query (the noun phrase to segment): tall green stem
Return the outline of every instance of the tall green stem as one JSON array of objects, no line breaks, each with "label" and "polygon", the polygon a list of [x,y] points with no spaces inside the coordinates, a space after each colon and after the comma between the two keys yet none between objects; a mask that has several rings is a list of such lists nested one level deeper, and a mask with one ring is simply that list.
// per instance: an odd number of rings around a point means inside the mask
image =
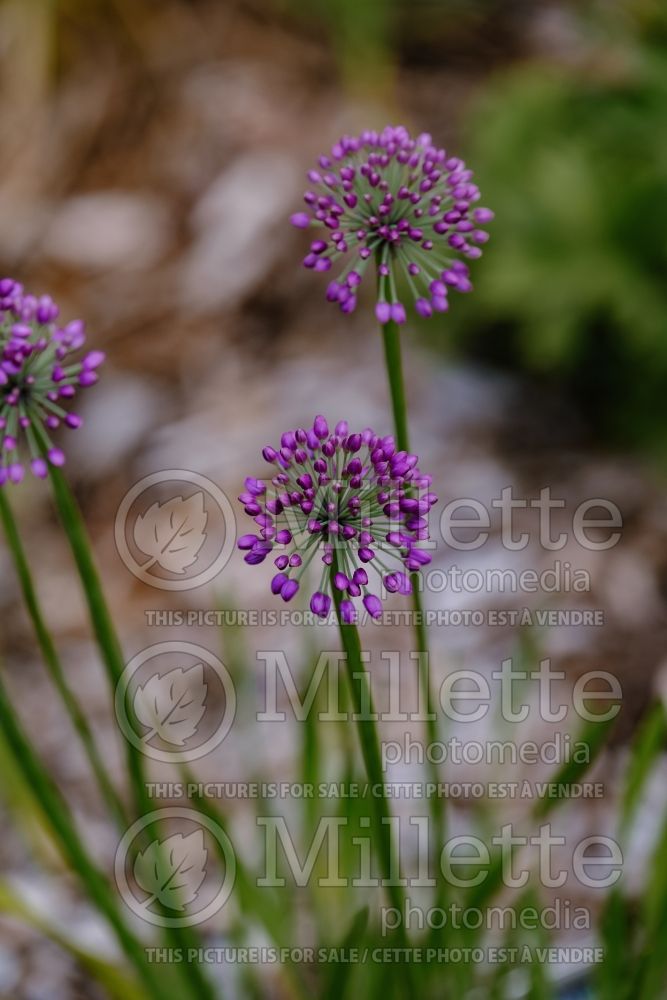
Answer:
[{"label": "tall green stem", "polygon": [[[62,472],[53,466],[50,470],[50,478],[59,515],[69,541],[82,584],[85,599],[88,606],[91,622],[106,671],[113,697],[125,665],[121,648],[103,592],[98,572],[94,562],[84,522],[77,503]],[[130,742],[126,740],[126,757],[138,814],[150,812],[154,807],[147,795],[143,759],[139,751]]]},{"label": "tall green stem", "polygon": [[141,978],[150,996],[160,1000],[165,997],[164,984],[148,961],[143,945],[131,934],[121,917],[112,892],[106,880],[91,860],[71,820],[70,811],[54,783],[42,765],[33,747],[18,721],[2,681],[0,679],[0,723],[4,737],[25,780],[41,807],[45,818],[52,830],[63,854],[80,876],[90,898],[112,926],[123,950]]},{"label": "tall green stem", "polygon": [[409,451],[409,437],[407,419],[407,408],[404,384],[400,335],[400,328],[395,322],[390,321],[382,326],[386,370],[389,383],[396,438],[399,450]]},{"label": "tall green stem", "polygon": [[[407,409],[404,385],[399,326],[391,320],[382,326],[386,366],[390,391],[396,440],[399,450],[410,452],[407,418]],[[420,580],[419,574],[412,573],[412,599],[414,614],[414,627],[416,651],[419,655],[419,670],[422,704],[426,706],[428,737],[434,743],[438,737],[438,730],[434,716],[433,705],[428,678],[428,648],[421,596],[419,588]]]},{"label": "tall green stem", "polygon": [[[77,566],[97,643],[106,669],[113,697],[124,668],[123,654],[113,621],[107,605],[99,576],[93,557],[84,520],[66,479],[58,468],[51,467],[50,476],[56,505]],[[155,809],[155,805],[149,797],[146,782],[144,761],[141,753],[130,741],[126,741],[128,767],[138,814],[145,815]],[[178,969],[200,1000],[215,1000],[215,991],[196,961]],[[166,928],[166,936],[186,950],[196,944],[199,939],[190,927]]]},{"label": "tall green stem", "polygon": [[12,555],[27,611],[34,628],[37,639],[45,664],[82,744],[105,802],[121,828],[125,828],[129,822],[125,808],[113,785],[101,758],[91,730],[80,706],[69,686],[50,632],[44,618],[30,569],[12,510],[4,490],[0,490],[0,517],[9,549]]},{"label": "tall green stem", "polygon": [[[406,399],[403,374],[400,329],[396,322],[390,321],[382,326],[385,361],[390,392],[396,440],[399,450],[410,452]],[[431,745],[436,745],[439,735],[429,679],[428,645],[420,589],[421,580],[419,573],[412,573],[411,578],[415,644],[418,657],[418,669],[420,696],[420,704],[425,707],[427,739]],[[436,794],[432,799],[431,814],[438,853],[445,839],[445,815],[443,803]],[[439,768],[431,761],[430,768],[435,785],[439,785]],[[439,879],[439,901],[443,901],[440,893],[444,891],[444,882]]]},{"label": "tall green stem", "polygon": [[[362,694],[360,683],[368,682],[368,675],[362,659],[359,634],[356,625],[344,622],[341,612],[342,595],[335,585],[334,578],[339,566],[336,550],[334,549],[331,571],[331,585],[342,644],[345,652],[346,667],[363,758],[367,776],[372,787],[370,800],[372,805],[374,828],[374,838],[389,902],[401,914],[405,914],[405,896],[400,881],[400,866],[395,854],[391,826],[391,812],[385,791],[379,740],[373,716],[374,712],[369,686],[366,699]],[[408,948],[408,940],[402,918],[400,928],[401,947]],[[406,981],[410,979],[409,967],[406,963],[405,970]]]}]

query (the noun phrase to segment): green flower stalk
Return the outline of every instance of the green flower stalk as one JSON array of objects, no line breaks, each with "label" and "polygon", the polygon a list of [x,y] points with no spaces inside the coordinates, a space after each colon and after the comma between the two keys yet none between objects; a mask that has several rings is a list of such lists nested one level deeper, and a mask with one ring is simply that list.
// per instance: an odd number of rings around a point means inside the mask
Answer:
[{"label": "green flower stalk", "polygon": [[[75,560],[97,643],[106,671],[112,697],[125,666],[122,651],[97,570],[83,517],[60,467],[66,462],[64,452],[51,441],[51,434],[63,425],[74,430],[82,425],[81,417],[67,409],[80,389],[95,385],[104,356],[100,351],[89,352],[79,360],[76,356],[85,342],[83,324],[77,320],[62,326],[58,324],[59,309],[48,295],[37,298],[25,293],[21,285],[11,279],[0,279],[0,431],[5,433],[0,442],[0,485],[20,483],[24,476],[24,455],[27,450],[33,475],[50,481],[59,515]],[[137,956],[144,951],[118,916],[113,895],[102,890],[100,878],[72,824],[65,825],[68,807],[53,795],[53,783],[12,715],[13,710],[4,692],[0,689],[0,713],[8,736],[28,781],[37,794],[74,869],[78,872],[97,906],[113,926],[129,958],[134,961],[148,988],[156,986],[153,975],[146,975],[145,960],[137,964]],[[111,782],[81,708],[68,685],[40,607],[20,537],[7,498],[0,497],[0,515],[28,609],[45,662],[87,754],[101,792],[114,818],[126,825],[127,814]],[[148,793],[144,759],[137,748],[126,742],[126,760],[134,801],[134,815],[145,815],[156,808]],[[214,1000],[214,990],[196,962],[178,971],[179,993]],[[167,929],[167,940],[186,949],[199,943],[191,928]]]},{"label": "green flower stalk", "polygon": [[[431,136],[425,132],[413,138],[404,126],[388,126],[380,132],[368,130],[357,136],[343,136],[307,175],[311,186],[304,194],[306,210],[293,214],[290,221],[299,228],[319,231],[302,263],[316,273],[330,273],[335,265],[341,269],[327,287],[326,297],[346,315],[356,310],[359,291],[368,268],[373,265],[377,275],[375,315],[382,328],[385,361],[398,449],[410,455],[410,446],[399,327],[408,317],[402,295],[412,301],[416,314],[424,318],[448,311],[450,290],[468,294],[472,289],[467,260],[478,259],[489,236],[483,226],[493,219],[493,211],[478,206],[480,192],[464,161],[433,144]],[[428,741],[437,742],[438,731],[428,679],[428,646],[417,576],[413,574],[411,587],[416,651],[419,655],[419,679],[422,704],[426,705]],[[444,841],[444,813],[434,798],[432,814],[436,829],[436,842]],[[438,767],[432,764],[433,779],[438,782]]]},{"label": "green flower stalk", "polygon": [[0,516],[8,545],[16,568],[24,601],[38,641],[44,662],[82,744],[102,795],[111,813],[123,830],[129,823],[127,811],[113,785],[96,744],[85,714],[68,684],[54,641],[45,621],[27,558],[13,513],[5,492],[0,489]]}]

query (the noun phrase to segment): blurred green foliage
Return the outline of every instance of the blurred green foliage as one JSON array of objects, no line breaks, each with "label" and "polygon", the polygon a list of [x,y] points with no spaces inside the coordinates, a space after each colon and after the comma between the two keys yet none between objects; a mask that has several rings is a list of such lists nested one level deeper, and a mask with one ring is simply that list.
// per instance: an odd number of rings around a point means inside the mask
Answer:
[{"label": "blurred green foliage", "polygon": [[573,395],[602,439],[621,444],[664,447],[667,430],[667,135],[664,125],[667,102],[667,48],[654,44],[621,48],[607,47],[600,63],[588,62],[571,72],[541,63],[512,68],[487,87],[470,122],[468,157],[478,177],[485,202],[497,212],[487,255],[473,270],[477,292],[463,306],[458,300],[446,325],[461,347],[479,357],[556,380]]},{"label": "blurred green foliage", "polygon": [[356,0],[270,0],[270,4],[276,12],[294,19],[294,23],[321,39],[323,35],[335,54],[338,70],[345,88],[350,92],[383,100],[392,86],[394,38],[397,0],[381,0],[377,2],[360,2]]}]

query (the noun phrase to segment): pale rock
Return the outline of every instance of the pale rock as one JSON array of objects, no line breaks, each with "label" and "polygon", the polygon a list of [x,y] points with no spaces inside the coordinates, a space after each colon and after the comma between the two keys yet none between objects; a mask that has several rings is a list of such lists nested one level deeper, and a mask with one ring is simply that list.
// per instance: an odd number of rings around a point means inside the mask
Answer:
[{"label": "pale rock", "polygon": [[102,271],[110,269],[143,269],[151,267],[162,258],[171,237],[167,207],[152,194],[110,190],[74,196],[65,202],[54,217],[44,236],[43,249],[47,256],[69,266],[86,271]]},{"label": "pale rock", "polygon": [[238,159],[216,179],[197,204],[191,218],[196,240],[183,264],[182,298],[184,307],[190,310],[213,311],[222,307],[231,307],[260,282],[283,252],[289,209],[296,195],[299,166],[294,160],[271,149],[250,153]]}]

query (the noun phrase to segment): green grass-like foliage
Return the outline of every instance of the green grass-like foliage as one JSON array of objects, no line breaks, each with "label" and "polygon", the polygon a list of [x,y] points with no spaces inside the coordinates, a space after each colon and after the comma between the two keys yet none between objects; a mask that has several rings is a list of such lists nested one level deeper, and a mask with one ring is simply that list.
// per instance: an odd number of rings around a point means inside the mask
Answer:
[{"label": "green grass-like foliage", "polygon": [[469,122],[468,160],[474,167],[485,202],[497,212],[485,258],[474,269],[475,294],[462,303],[458,297],[450,314],[430,334],[442,342],[444,326],[461,349],[500,365],[526,371],[558,385],[577,400],[599,437],[610,442],[663,447],[667,432],[667,342],[665,322],[667,311],[667,132],[663,123],[667,97],[667,46],[635,43],[602,48],[599,58],[574,69],[532,62],[499,74],[485,89]]}]

